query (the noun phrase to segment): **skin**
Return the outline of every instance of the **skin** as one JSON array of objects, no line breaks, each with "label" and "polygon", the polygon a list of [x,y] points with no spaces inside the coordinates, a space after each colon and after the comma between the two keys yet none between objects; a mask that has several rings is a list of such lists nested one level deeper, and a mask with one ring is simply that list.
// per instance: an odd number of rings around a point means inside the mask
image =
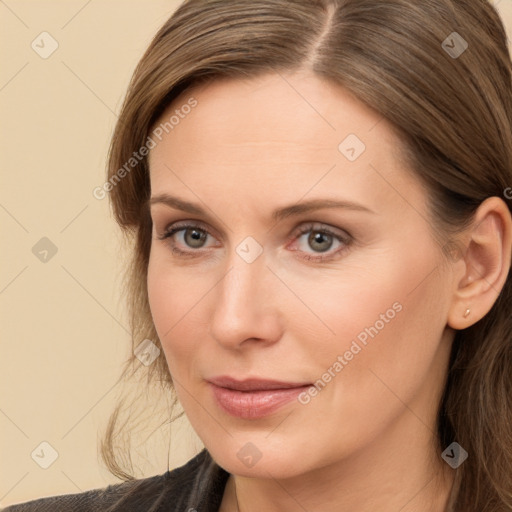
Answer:
[{"label": "skin", "polygon": [[[161,117],[163,121],[192,96],[199,104],[151,150],[149,158],[152,198],[169,194],[204,207],[208,215],[186,213],[159,202],[152,203],[153,235],[148,275],[148,291],[153,318],[176,389],[190,422],[218,464],[231,473],[220,511],[236,511],[235,485],[240,511],[433,511],[444,511],[453,482],[454,471],[441,459],[435,436],[436,412],[445,381],[454,330],[468,327],[489,311],[505,281],[510,264],[512,222],[505,202],[493,197],[482,203],[473,224],[459,239],[467,249],[464,257],[446,262],[428,221],[427,192],[399,157],[399,139],[392,126],[343,89],[304,71],[286,75],[270,74],[246,80],[217,80],[182,93]],[[307,405],[294,400],[266,417],[254,420],[233,417],[219,408],[205,379],[225,374],[240,379],[252,377],[314,383],[350,348],[352,341],[398,302],[402,308]],[[373,212],[325,208],[273,222],[272,210],[316,197],[356,202]],[[170,225],[187,220],[210,233],[201,244],[184,231],[161,240]],[[349,134],[357,134],[367,149],[352,163],[337,148]],[[263,253],[249,264],[236,253],[237,246],[250,235],[262,246]],[[353,240],[346,244],[333,237],[314,245],[307,237],[326,227]],[[250,441],[262,457],[250,468],[236,455]],[[306,258],[321,255],[332,257],[322,262]],[[312,224],[309,232],[299,235],[298,228]],[[175,249],[192,252],[192,257],[182,257]]]}]

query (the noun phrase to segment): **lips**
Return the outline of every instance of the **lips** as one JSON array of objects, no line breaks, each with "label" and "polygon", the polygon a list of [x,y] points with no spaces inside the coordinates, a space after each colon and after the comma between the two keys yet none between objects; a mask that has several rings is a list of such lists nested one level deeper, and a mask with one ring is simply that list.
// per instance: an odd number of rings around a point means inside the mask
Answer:
[{"label": "lips", "polygon": [[240,380],[225,376],[208,379],[208,381],[216,385],[217,386],[229,389],[241,391],[250,391],[271,390],[297,388],[309,385],[311,383],[299,382],[288,382],[273,380],[255,378]]},{"label": "lips", "polygon": [[223,411],[233,416],[245,419],[257,419],[269,415],[296,398],[303,391],[309,387],[312,383],[296,382],[288,382],[254,378],[239,380],[226,376],[207,379],[217,404]]}]

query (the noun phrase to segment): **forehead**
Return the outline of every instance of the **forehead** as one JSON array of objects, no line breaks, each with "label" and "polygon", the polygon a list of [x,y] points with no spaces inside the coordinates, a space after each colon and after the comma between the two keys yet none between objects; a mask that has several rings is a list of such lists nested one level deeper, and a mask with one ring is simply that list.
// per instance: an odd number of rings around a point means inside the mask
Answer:
[{"label": "forehead", "polygon": [[[152,193],[166,193],[170,187],[191,197],[185,183],[194,183],[194,191],[203,193],[207,190],[231,194],[231,198],[254,195],[271,199],[285,193],[289,200],[297,200],[308,192],[344,191],[346,196],[367,194],[375,204],[397,199],[397,189],[416,187],[419,201],[421,194],[417,180],[401,166],[399,137],[388,122],[342,87],[310,74],[296,73],[292,74],[269,74],[249,79],[220,79],[188,89],[175,99],[160,118],[159,123],[164,123],[174,116],[175,124],[166,130],[149,156]],[[196,102],[193,108],[184,108],[192,102]]]},{"label": "forehead", "polygon": [[[194,119],[196,137],[204,143],[230,142],[233,147],[242,142],[264,142],[297,143],[331,148],[345,134],[352,133],[369,142],[381,139],[384,134],[389,140],[394,136],[392,128],[380,115],[361,102],[347,90],[315,75],[303,72],[298,72],[291,74],[278,74],[270,73],[247,79],[222,78],[190,88],[175,99],[160,119],[164,121],[184,107],[192,97],[197,101],[197,106],[171,130],[176,141],[182,134],[189,138],[194,134],[186,129],[193,121],[184,122],[186,118]],[[200,133],[201,127],[209,132]]]}]

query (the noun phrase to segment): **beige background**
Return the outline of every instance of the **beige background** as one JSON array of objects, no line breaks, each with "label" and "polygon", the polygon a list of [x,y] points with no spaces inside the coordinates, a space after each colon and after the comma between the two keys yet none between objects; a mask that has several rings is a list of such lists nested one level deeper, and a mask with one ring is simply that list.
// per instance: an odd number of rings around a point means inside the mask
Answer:
[{"label": "beige background", "polygon": [[[93,198],[92,189],[104,182],[104,166],[108,143],[130,75],[153,35],[179,3],[175,0],[63,0],[48,1],[0,0],[0,84],[1,152],[0,217],[3,249],[0,276],[0,311],[2,326],[0,370],[0,507],[38,497],[77,492],[118,482],[98,461],[97,439],[116,397],[115,383],[122,363],[128,356],[127,321],[120,292],[120,237],[110,215],[107,201]],[[175,423],[169,461],[166,447],[157,434],[151,439],[161,457],[141,460],[139,477],[160,473],[184,463],[202,447],[186,420]],[[57,253],[42,263],[31,250],[45,236],[57,247]],[[41,444],[47,441],[58,453],[57,459],[46,469],[40,468],[38,454],[51,452]],[[58,49],[45,60],[30,47],[34,39],[40,53],[52,47],[47,35],[38,37],[45,30],[58,42]],[[512,34],[512,0],[499,0],[498,7]]]}]

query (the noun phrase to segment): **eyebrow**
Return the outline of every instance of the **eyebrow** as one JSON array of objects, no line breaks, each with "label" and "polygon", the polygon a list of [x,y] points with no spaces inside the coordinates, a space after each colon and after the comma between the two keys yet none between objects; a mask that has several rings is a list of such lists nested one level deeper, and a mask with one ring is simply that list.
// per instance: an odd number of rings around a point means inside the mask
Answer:
[{"label": "eyebrow", "polygon": [[[375,214],[376,212],[358,203],[344,200],[323,199],[319,198],[297,203],[274,210],[270,218],[275,222],[297,215],[321,209],[326,209],[339,208],[358,211]],[[209,216],[205,209],[198,205],[168,194],[161,194],[150,198],[148,202],[150,206],[156,204],[163,204],[171,208],[183,211],[191,214],[198,215]]]}]

